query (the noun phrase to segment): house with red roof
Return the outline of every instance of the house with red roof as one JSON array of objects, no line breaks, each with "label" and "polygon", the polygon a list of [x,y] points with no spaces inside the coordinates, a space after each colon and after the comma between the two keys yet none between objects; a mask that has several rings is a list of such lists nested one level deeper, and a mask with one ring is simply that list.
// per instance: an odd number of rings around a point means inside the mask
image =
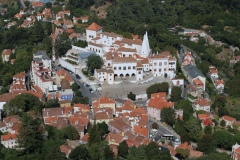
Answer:
[{"label": "house with red roof", "polygon": [[167,98],[166,97],[156,96],[154,96],[158,94],[154,94],[150,96],[152,97],[151,98],[147,106],[147,109],[148,115],[155,119],[159,121],[161,120],[160,114],[162,109],[165,108],[174,108],[174,103],[172,102],[168,102]]},{"label": "house with red roof", "polygon": [[209,66],[209,73],[212,78],[218,78],[218,71],[215,66]]},{"label": "house with red roof", "polygon": [[102,28],[104,28],[100,26],[96,23],[94,22],[87,28],[86,29],[86,41],[88,42],[92,40],[92,39],[97,37],[97,33],[98,34],[102,32]]},{"label": "house with red roof", "polygon": [[3,105],[5,104],[12,99],[13,99],[18,95],[20,94],[17,93],[5,93],[1,95],[0,98],[0,109],[2,110],[3,109]]},{"label": "house with red roof", "polygon": [[219,123],[223,120],[226,122],[226,126],[230,126],[232,128],[235,121],[236,123],[236,118],[234,118],[226,115],[219,118]]},{"label": "house with red roof", "polygon": [[195,111],[203,110],[207,112],[210,112],[210,102],[205,98],[200,97],[194,102],[193,102],[192,106]]},{"label": "house with red roof", "polygon": [[236,144],[232,146],[232,150],[231,157],[233,160],[239,160],[240,158],[240,145],[236,143]]},{"label": "house with red roof", "polygon": [[114,132],[109,132],[105,140],[107,141],[109,145],[114,144],[112,145],[117,145],[118,147],[119,143],[121,143],[124,139],[125,141],[125,137],[119,134],[113,133]]},{"label": "house with red roof", "polygon": [[4,49],[2,52],[2,61],[4,62],[8,62],[11,54],[12,52],[12,50],[10,49]]},{"label": "house with red roof", "polygon": [[102,97],[93,101],[92,106],[93,110],[95,108],[111,108],[113,111],[113,113],[115,116],[116,104],[115,100],[112,99],[106,96],[105,96],[103,97]]},{"label": "house with red roof", "polygon": [[111,132],[119,134],[124,135],[125,132],[132,129],[132,128],[129,124],[125,122],[123,118],[118,118],[120,119],[114,119],[114,120],[109,122],[108,126],[108,130]]},{"label": "house with red roof", "polygon": [[2,135],[1,138],[1,143],[4,147],[9,148],[14,148],[18,146],[17,137],[17,135],[16,134],[12,134],[8,133],[7,135]]}]

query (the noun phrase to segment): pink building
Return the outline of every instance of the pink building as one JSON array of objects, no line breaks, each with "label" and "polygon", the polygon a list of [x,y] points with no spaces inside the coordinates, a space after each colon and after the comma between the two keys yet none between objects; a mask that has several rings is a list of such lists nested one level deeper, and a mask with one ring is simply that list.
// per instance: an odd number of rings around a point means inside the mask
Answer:
[{"label": "pink building", "polygon": [[162,109],[166,107],[167,108],[174,108],[174,103],[172,102],[168,102],[167,100],[166,93],[160,92],[161,93],[156,93],[151,95],[151,98],[147,106],[148,115],[154,118],[159,121],[161,120],[160,114]]}]

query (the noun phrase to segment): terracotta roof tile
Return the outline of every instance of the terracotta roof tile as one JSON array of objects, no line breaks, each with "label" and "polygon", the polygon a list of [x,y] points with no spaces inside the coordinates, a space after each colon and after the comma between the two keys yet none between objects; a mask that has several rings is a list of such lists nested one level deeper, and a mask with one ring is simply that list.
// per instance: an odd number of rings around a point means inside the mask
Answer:
[{"label": "terracotta roof tile", "polygon": [[96,23],[94,22],[87,28],[86,29],[86,30],[90,30],[97,31],[102,29],[103,28]]},{"label": "terracotta roof tile", "polygon": [[2,135],[1,137],[1,141],[5,141],[17,139],[17,135],[16,134],[12,134],[8,133],[7,135]]},{"label": "terracotta roof tile", "polygon": [[210,104],[207,99],[203,98],[200,98],[196,100],[195,103],[196,104],[198,104],[202,107],[207,106],[211,105]]},{"label": "terracotta roof tile", "polygon": [[235,120],[237,119],[229,116],[224,115],[226,116],[221,117],[221,119],[223,119],[227,121],[234,122],[232,121],[237,121]]},{"label": "terracotta roof tile", "polygon": [[89,139],[89,134],[87,132],[81,139],[82,142],[86,142],[87,143]]},{"label": "terracotta roof tile", "polygon": [[120,135],[115,133],[109,132],[105,140],[109,142],[114,142],[119,144],[120,143],[124,140],[124,137]]}]

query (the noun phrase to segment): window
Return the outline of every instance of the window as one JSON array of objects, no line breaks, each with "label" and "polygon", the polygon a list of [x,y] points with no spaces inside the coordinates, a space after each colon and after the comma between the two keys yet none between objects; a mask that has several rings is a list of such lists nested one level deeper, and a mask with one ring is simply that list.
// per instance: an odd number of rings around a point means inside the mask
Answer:
[{"label": "window", "polygon": [[131,68],[129,65],[128,67],[129,71]]},{"label": "window", "polygon": [[166,68],[164,68],[164,71],[166,71]]},{"label": "window", "polygon": [[156,71],[156,69],[153,70]]},{"label": "window", "polygon": [[154,66],[157,66],[157,63],[154,63]]},{"label": "window", "polygon": [[141,74],[141,72],[138,72],[138,74]]},{"label": "window", "polygon": [[126,70],[126,67],[123,67],[123,70]]},{"label": "window", "polygon": [[167,62],[164,62],[164,65],[167,65]]},{"label": "window", "polygon": [[133,69],[135,69],[135,66],[133,66]]},{"label": "window", "polygon": [[159,66],[162,66],[162,62],[161,63],[160,61]]},{"label": "window", "polygon": [[120,70],[121,70],[121,67],[117,68]]},{"label": "window", "polygon": [[161,72],[161,69],[159,69],[159,72]]},{"label": "window", "polygon": [[[112,76],[112,74],[109,75]],[[110,78],[110,80],[111,80],[111,79]]]},{"label": "window", "polygon": [[114,67],[114,70],[116,70],[116,67]]},{"label": "window", "polygon": [[123,54],[123,57],[125,57],[125,54]]},{"label": "window", "polygon": [[110,63],[108,63],[108,66],[110,66]]}]

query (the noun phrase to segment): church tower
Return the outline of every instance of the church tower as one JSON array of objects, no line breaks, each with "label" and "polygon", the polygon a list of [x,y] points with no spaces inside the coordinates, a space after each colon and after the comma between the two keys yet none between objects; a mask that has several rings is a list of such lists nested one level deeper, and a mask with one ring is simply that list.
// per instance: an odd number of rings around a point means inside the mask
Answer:
[{"label": "church tower", "polygon": [[151,51],[149,44],[149,42],[147,32],[146,32],[143,38],[143,40],[141,50],[141,56],[146,58],[147,57],[148,57]]}]

